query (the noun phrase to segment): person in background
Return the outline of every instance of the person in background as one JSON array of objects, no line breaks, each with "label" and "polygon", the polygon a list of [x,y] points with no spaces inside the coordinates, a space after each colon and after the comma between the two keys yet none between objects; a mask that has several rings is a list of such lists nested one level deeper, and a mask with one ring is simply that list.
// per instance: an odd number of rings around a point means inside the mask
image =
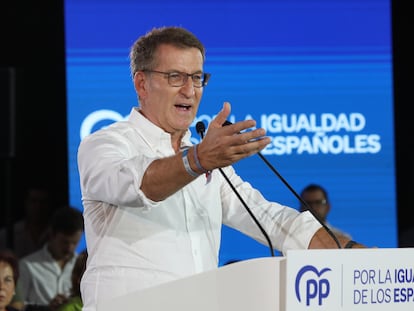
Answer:
[{"label": "person in background", "polygon": [[[40,183],[32,183],[27,188],[24,194],[24,218],[16,222],[13,227],[13,243],[12,250],[19,259],[37,250],[43,246],[46,241],[49,222],[53,210],[51,202],[52,200],[50,190],[44,185]],[[6,230],[4,229],[0,231],[0,244],[2,247],[6,247]]]},{"label": "person in background", "polygon": [[19,283],[17,283],[15,287],[15,293],[12,298],[11,302],[9,303],[9,307],[11,307],[19,311],[29,311],[31,310],[26,310],[24,302],[21,295],[21,291],[19,285]]},{"label": "person in background", "polygon": [[20,259],[19,265],[20,273],[19,287],[25,304],[30,306],[33,309],[43,307],[53,311],[68,300],[72,288],[71,275],[77,257],[76,248],[80,240],[84,230],[83,216],[81,210],[68,206],[58,208],[52,217],[47,241],[41,249]]},{"label": "person in background", "polygon": [[[42,182],[30,182],[26,187],[23,195],[24,217],[20,220],[14,223],[13,228],[13,244],[11,249],[18,258],[21,258],[29,254],[34,252],[43,246],[47,239],[47,235],[50,217],[53,212],[52,198],[52,194],[48,187]],[[10,306],[18,310],[24,310],[24,302],[22,299],[21,290],[19,284],[16,285],[16,293],[13,297]],[[0,242],[1,248],[5,248],[7,237],[5,228],[0,231]]]},{"label": "person in background", "polygon": [[18,259],[12,251],[4,249],[0,251],[0,311],[14,311],[19,310],[10,306],[12,299],[15,294],[15,291],[19,276],[18,263]]},{"label": "person in background", "polygon": [[300,202],[300,211],[302,212],[307,211],[309,207],[313,210],[324,224],[338,237],[344,237],[351,240],[352,238],[350,234],[339,229],[331,225],[328,221],[328,216],[331,209],[331,206],[326,189],[320,185],[316,184],[309,184],[301,191],[300,196],[305,202],[308,206],[306,206]]},{"label": "person in background", "polygon": [[[78,164],[84,210],[86,243],[88,251],[88,264],[81,282],[83,311],[95,311],[98,304],[119,296],[217,268],[222,224],[238,230],[267,246],[267,240],[233,191],[222,172],[240,194],[270,237],[273,247],[284,252],[290,249],[325,248],[339,248],[310,212],[299,213],[296,209],[266,200],[259,191],[238,176],[232,164],[251,156],[265,148],[271,141],[262,128],[256,128],[255,120],[246,120],[223,126],[231,111],[230,103],[226,102],[209,125],[203,140],[195,146],[192,142],[190,128],[196,116],[202,96],[211,75],[204,71],[205,48],[196,36],[185,28],[172,26],[153,29],[135,42],[130,51],[131,74],[140,106],[133,107],[127,120],[114,123],[89,135],[81,141],[78,151]],[[343,237],[339,247],[365,247]]]},{"label": "person in background", "polygon": [[80,289],[80,285],[81,279],[86,268],[87,258],[87,251],[85,250],[78,254],[78,256],[72,271],[72,284],[71,295],[68,301],[60,306],[57,311],[82,311],[83,304],[82,301]]}]

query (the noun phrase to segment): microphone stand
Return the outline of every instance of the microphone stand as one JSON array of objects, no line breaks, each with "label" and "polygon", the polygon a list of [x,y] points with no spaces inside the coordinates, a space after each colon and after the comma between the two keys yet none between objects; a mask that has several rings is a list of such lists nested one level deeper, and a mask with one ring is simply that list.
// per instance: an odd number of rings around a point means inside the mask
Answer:
[{"label": "microphone stand", "polygon": [[[249,214],[260,230],[264,236],[269,246],[269,249],[271,253],[271,257],[274,257],[274,249],[270,238],[255,216],[250,209],[247,204],[243,199],[240,194],[231,182],[227,175],[224,172],[222,168],[218,168],[220,172],[241,202],[246,210]],[[196,130],[202,139],[204,138],[205,127],[204,123],[200,121],[196,125]]]},{"label": "microphone stand", "polygon": [[335,235],[330,229],[322,220],[316,212],[311,208],[307,202],[303,200],[303,199],[290,185],[283,177],[271,164],[259,151],[257,154],[266,164],[277,176],[283,183],[294,195],[311,213],[327,232],[330,235],[337,245],[340,250],[342,248],[339,241]]},{"label": "microphone stand", "polygon": [[[334,240],[340,250],[342,248],[340,243],[336,236],[335,235],[331,230],[322,220],[312,208],[306,203],[290,185],[283,177],[273,166],[262,154],[261,152],[257,152],[258,155],[272,171],[282,182],[291,192],[310,212],[326,231],[332,238]],[[223,124],[223,126],[226,126],[232,124],[230,121],[226,120]]]}]

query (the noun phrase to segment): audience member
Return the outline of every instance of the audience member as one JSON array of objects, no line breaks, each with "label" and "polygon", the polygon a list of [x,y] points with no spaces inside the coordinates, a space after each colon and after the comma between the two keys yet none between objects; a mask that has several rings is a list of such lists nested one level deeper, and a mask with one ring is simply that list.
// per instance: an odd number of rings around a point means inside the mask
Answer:
[{"label": "audience member", "polygon": [[[24,196],[24,217],[13,225],[13,244],[11,248],[16,255],[21,258],[37,250],[46,242],[48,226],[53,209],[50,191],[45,186],[38,184],[32,184],[26,189]],[[7,237],[5,228],[0,231],[0,244],[2,247],[6,247]]]},{"label": "audience member", "polygon": [[25,310],[25,311],[29,311],[30,310],[26,310],[25,305],[21,294],[21,290],[19,286],[19,283],[17,283],[15,287],[15,293],[9,305],[11,307],[12,307],[17,310],[21,311]]},{"label": "audience member", "polygon": [[82,301],[80,289],[80,285],[81,279],[86,268],[87,258],[87,251],[85,250],[79,254],[75,263],[72,273],[72,284],[71,295],[68,301],[60,306],[57,311],[82,311],[83,304]]},{"label": "audience member", "polygon": [[71,275],[77,257],[76,248],[82,236],[84,226],[82,213],[77,209],[70,207],[63,207],[56,210],[52,217],[47,241],[41,249],[21,259],[19,264],[21,276],[19,286],[22,291],[22,295],[26,305],[47,307],[51,310],[56,310],[59,306],[67,301],[72,288]]},{"label": "audience member", "polygon": [[18,263],[18,259],[12,251],[6,250],[2,250],[0,253],[0,311],[14,311],[19,310],[14,308],[10,305],[12,299],[15,294],[16,285],[18,281],[19,275]]},{"label": "audience member", "polygon": [[97,303],[138,290],[217,268],[221,236],[222,223],[236,229],[267,246],[266,239],[228,183],[225,175],[251,209],[268,234],[274,247],[284,252],[291,249],[353,247],[364,247],[345,238],[337,244],[309,212],[300,213],[295,209],[265,199],[260,192],[238,176],[232,164],[255,154],[265,148],[271,141],[262,128],[256,128],[255,120],[246,120],[223,126],[231,111],[230,103],[225,102],[222,108],[210,123],[205,136],[199,144],[193,145],[189,128],[196,117],[203,92],[211,75],[204,72],[205,48],[195,35],[181,27],[164,27],[154,29],[137,40],[132,47],[130,55],[131,74],[140,106],[132,108],[128,118],[97,131],[82,140],[77,153],[85,221],[85,234],[88,250],[88,264],[81,283],[84,311],[96,311]]},{"label": "audience member", "polygon": [[[321,186],[317,184],[310,184],[301,191],[300,196],[307,204],[317,215],[320,219],[337,237],[342,236],[351,239],[351,235],[333,226],[329,223],[327,219],[329,213],[331,209],[331,205],[329,200],[327,191]],[[308,210],[308,207],[300,202],[300,211],[303,212]]]}]

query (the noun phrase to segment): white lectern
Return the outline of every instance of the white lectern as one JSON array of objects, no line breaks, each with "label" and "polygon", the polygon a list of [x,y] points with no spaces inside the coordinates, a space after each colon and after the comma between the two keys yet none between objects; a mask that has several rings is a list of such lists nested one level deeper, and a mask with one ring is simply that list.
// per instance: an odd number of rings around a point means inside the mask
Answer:
[{"label": "white lectern", "polygon": [[281,257],[268,257],[238,262],[224,266],[218,269],[168,283],[107,301],[100,302],[96,311],[112,311],[116,310],[129,311],[136,311],[140,310],[153,311],[227,311],[231,310],[244,311],[275,311],[284,310],[284,292],[281,296],[281,280],[284,284],[285,259]]},{"label": "white lectern", "polygon": [[403,248],[401,249],[348,249],[326,250],[301,250],[289,251],[286,257],[272,257],[255,259],[238,262],[210,271],[133,293],[107,301],[98,302],[97,311],[111,311],[115,310],[130,311],[144,310],[149,311],[260,311],[341,310],[345,311],[356,310],[390,310],[395,311],[414,310],[414,248]]}]

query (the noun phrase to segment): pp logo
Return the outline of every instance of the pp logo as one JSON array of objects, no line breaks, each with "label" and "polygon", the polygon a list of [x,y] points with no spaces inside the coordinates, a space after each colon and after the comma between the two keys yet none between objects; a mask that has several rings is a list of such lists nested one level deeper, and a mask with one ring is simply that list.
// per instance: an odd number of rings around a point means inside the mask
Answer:
[{"label": "pp logo", "polygon": [[[82,139],[93,132],[95,128],[98,124],[103,123],[107,125],[117,121],[126,120],[128,116],[124,117],[119,113],[115,111],[102,109],[100,110],[94,111],[87,116],[83,121],[80,128],[80,138]],[[102,128],[105,126],[101,126]]]},{"label": "pp logo", "polygon": [[309,306],[313,300],[320,306],[322,305],[324,299],[328,298],[330,291],[330,285],[329,280],[322,276],[327,272],[332,270],[328,268],[323,268],[320,272],[313,266],[308,265],[300,269],[296,276],[295,285],[295,292],[297,300],[302,303],[304,300],[307,306]]}]

